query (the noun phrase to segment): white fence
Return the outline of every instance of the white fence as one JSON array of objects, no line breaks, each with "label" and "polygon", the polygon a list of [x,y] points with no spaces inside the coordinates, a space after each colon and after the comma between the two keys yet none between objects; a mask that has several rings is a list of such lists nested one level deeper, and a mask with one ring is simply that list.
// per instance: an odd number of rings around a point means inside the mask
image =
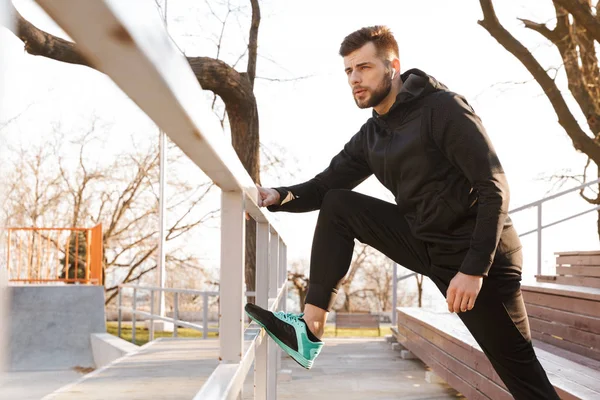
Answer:
[{"label": "white fence", "polygon": [[276,395],[276,374],[278,350],[254,324],[243,330],[245,231],[244,210],[257,221],[257,277],[256,300],[258,305],[275,310],[284,307],[286,274],[286,246],[268,215],[263,213],[256,204],[257,190],[255,184],[246,172],[205,100],[200,86],[185,58],[169,38],[153,0],[37,0],[38,3],[79,46],[91,63],[110,77],[181,149],[198,166],[222,189],[220,294],[221,304],[219,327],[220,347],[220,364],[197,395],[197,399],[229,399],[240,398],[242,385],[251,365],[255,360],[255,399],[274,399]]}]

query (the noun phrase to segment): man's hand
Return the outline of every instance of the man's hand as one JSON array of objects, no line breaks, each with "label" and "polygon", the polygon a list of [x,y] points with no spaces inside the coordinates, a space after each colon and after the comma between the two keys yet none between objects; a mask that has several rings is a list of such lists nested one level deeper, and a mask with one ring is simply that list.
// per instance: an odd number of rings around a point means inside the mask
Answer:
[{"label": "man's hand", "polygon": [[[261,187],[257,185],[258,193],[258,197],[257,202],[259,207],[267,207],[274,204],[279,204],[280,200],[280,196],[278,192],[274,189],[266,188]],[[245,216],[246,220],[250,220],[249,214],[245,211]]]},{"label": "man's hand", "polygon": [[267,207],[275,204],[279,204],[280,200],[280,196],[278,191],[274,189],[257,186],[259,192],[258,203],[259,207]]},{"label": "man's hand", "polygon": [[476,299],[482,286],[483,280],[483,276],[477,276],[469,275],[458,272],[454,278],[451,281],[447,291],[447,302],[449,311],[458,313],[470,310],[474,307]]}]

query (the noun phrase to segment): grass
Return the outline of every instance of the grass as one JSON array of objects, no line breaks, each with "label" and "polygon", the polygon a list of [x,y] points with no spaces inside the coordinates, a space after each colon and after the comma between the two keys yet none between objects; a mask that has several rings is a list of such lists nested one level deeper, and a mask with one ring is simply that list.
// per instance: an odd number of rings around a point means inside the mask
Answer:
[{"label": "grass", "polygon": [[[376,329],[338,329],[338,333],[337,337],[379,337],[391,334],[390,326],[382,325],[380,336]],[[149,332],[144,326],[143,322],[136,325],[136,340],[135,344],[140,345],[146,344],[149,339]],[[202,332],[186,328],[178,328],[178,336],[188,338],[202,338]],[[132,334],[132,328],[128,325],[123,325],[121,335],[122,339],[131,342]],[[331,338],[335,337],[335,324],[328,324],[325,329],[324,338]],[[118,326],[117,322],[107,322],[107,332],[113,335],[117,336]],[[155,332],[155,338],[166,337],[172,337],[172,332]],[[218,338],[218,332],[209,332],[209,338]]]},{"label": "grass", "polygon": [[[135,344],[140,346],[147,343],[149,340],[149,332],[145,327],[143,322],[136,324],[136,337]],[[178,328],[177,332],[179,337],[192,338],[202,338],[202,332],[193,329],[185,328]],[[132,327],[129,325],[123,325],[121,331],[121,338],[127,341],[131,342],[132,336]],[[118,332],[118,322],[107,322],[107,332],[113,335],[117,336]],[[172,332],[155,332],[155,338],[166,337],[172,337]],[[208,332],[208,338],[214,338],[218,337],[218,332]]]}]

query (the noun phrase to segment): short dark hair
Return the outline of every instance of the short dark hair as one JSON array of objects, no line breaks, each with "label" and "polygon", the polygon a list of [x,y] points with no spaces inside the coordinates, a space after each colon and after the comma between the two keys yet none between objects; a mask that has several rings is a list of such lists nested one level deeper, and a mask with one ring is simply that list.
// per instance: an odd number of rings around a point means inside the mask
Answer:
[{"label": "short dark hair", "polygon": [[397,42],[389,28],[387,26],[377,25],[378,26],[364,27],[354,32],[345,37],[340,47],[339,54],[343,57],[359,49],[369,42],[373,42],[377,50],[377,55],[384,59],[388,59],[391,55],[399,59],[399,50]]}]

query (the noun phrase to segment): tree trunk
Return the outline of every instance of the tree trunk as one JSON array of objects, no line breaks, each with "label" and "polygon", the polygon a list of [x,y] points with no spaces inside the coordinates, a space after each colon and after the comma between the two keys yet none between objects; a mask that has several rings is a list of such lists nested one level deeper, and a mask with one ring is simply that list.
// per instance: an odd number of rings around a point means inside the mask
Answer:
[{"label": "tree trunk", "polygon": [[418,307],[421,308],[422,306],[422,302],[423,282],[423,275],[416,275],[418,292]]},{"label": "tree trunk", "polygon": [[[597,231],[600,241],[600,208],[597,212],[598,217],[597,218]],[[600,178],[600,166],[598,166],[598,178]],[[600,182],[598,185],[598,191],[600,197]]]},{"label": "tree trunk", "polygon": [[342,310],[345,312],[351,312],[351,308],[350,289],[350,285],[344,285],[344,292],[345,296],[344,301],[344,305]]}]

